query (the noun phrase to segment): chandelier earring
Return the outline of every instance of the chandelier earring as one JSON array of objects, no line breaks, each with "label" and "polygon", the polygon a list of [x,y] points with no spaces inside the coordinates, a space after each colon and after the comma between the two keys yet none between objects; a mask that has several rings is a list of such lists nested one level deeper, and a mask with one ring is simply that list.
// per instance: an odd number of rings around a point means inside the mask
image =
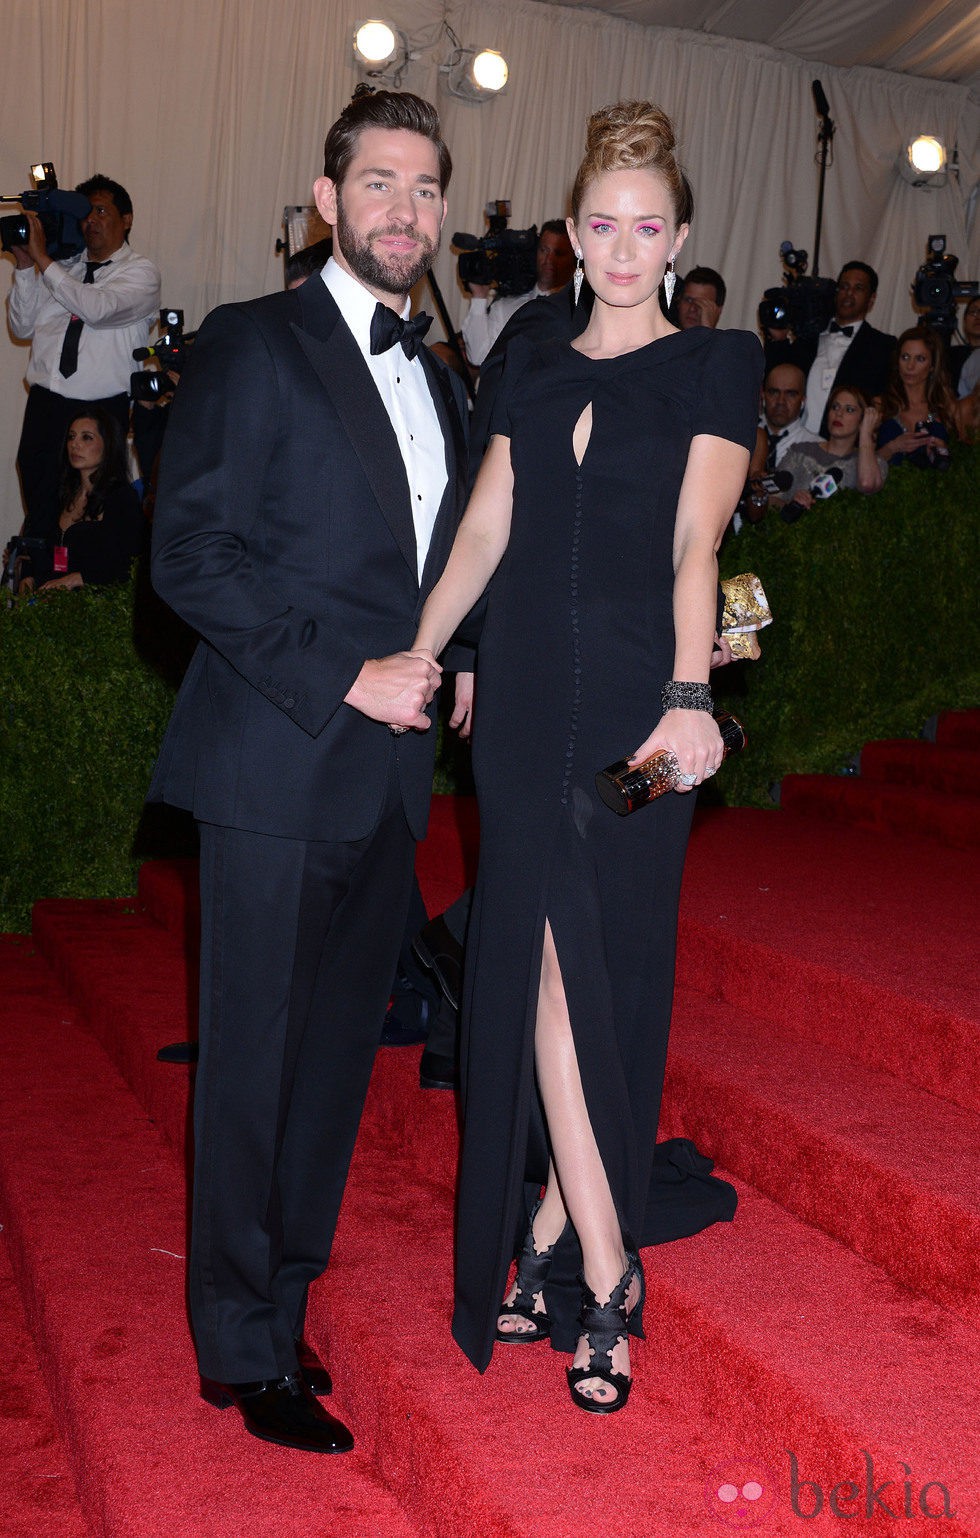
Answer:
[{"label": "chandelier earring", "polygon": [[674,258],[672,257],[668,260],[663,279],[663,284],[667,308],[669,309],[672,301],[676,283],[676,275],[674,269]]},{"label": "chandelier earring", "polygon": [[573,285],[575,305],[578,304],[584,277],[583,253],[581,248],[576,248],[576,265],[573,277]]}]

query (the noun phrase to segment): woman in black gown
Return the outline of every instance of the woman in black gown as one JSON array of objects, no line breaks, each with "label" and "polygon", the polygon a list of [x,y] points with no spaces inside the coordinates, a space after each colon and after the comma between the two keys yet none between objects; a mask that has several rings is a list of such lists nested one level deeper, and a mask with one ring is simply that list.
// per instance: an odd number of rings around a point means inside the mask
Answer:
[{"label": "woman in black gown", "polygon": [[[717,548],[743,485],[755,432],[763,352],[749,333],[673,329],[660,307],[659,289],[689,230],[690,190],[674,159],[671,124],[649,103],[623,103],[592,116],[586,156],[575,184],[570,235],[597,298],[588,328],[574,341],[510,347],[491,442],[445,574],[425,606],[415,647],[437,655],[492,577],[481,647],[474,761],[481,816],[481,864],[468,936],[462,1055],[464,1128],[460,1178],[454,1335],[478,1368],[486,1368],[495,1339],[517,1345],[544,1340],[575,1357],[568,1384],[575,1404],[601,1414],[623,1408],[631,1387],[627,1335],[641,1333],[643,1282],[637,1248],[647,1239],[653,1159],[672,998],[677,905],[695,786],[718,769],[723,754],[707,685],[716,614]],[[673,750],[687,785],[625,819],[611,813],[595,794],[595,772],[630,752],[637,761],[662,747]],[[514,1287],[500,1303],[514,1246],[527,1224],[525,1172],[545,1195],[531,1213]]]}]

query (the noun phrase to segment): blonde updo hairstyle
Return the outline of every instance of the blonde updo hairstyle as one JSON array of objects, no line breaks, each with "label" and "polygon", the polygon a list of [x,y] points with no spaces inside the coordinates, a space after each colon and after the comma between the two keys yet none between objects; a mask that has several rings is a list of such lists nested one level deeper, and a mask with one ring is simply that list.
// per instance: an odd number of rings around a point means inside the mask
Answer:
[{"label": "blonde updo hairstyle", "polygon": [[650,102],[634,101],[619,103],[601,108],[589,118],[586,151],[577,174],[572,193],[572,214],[576,224],[587,187],[600,176],[616,170],[648,170],[659,176],[668,188],[675,216],[675,227],[691,223],[693,216],[693,195],[686,176],[677,163],[674,154],[676,140],[671,122],[660,109]]}]

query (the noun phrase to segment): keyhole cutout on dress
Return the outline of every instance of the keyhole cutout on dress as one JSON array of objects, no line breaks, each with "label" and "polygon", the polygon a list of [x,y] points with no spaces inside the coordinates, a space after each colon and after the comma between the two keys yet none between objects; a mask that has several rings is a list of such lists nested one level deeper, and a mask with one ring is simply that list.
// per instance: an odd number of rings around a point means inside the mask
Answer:
[{"label": "keyhole cutout on dress", "polygon": [[577,465],[581,468],[591,436],[593,424],[593,406],[591,400],[585,406],[573,429],[573,451]]}]

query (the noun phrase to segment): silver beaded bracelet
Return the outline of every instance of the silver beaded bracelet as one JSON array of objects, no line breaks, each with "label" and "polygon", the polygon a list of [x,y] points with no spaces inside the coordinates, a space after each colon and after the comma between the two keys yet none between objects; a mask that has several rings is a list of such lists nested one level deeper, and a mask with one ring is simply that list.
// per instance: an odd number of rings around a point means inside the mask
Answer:
[{"label": "silver beaded bracelet", "polygon": [[661,698],[663,712],[673,709],[688,709],[712,712],[714,704],[710,687],[707,683],[683,682],[669,680],[663,686]]}]

